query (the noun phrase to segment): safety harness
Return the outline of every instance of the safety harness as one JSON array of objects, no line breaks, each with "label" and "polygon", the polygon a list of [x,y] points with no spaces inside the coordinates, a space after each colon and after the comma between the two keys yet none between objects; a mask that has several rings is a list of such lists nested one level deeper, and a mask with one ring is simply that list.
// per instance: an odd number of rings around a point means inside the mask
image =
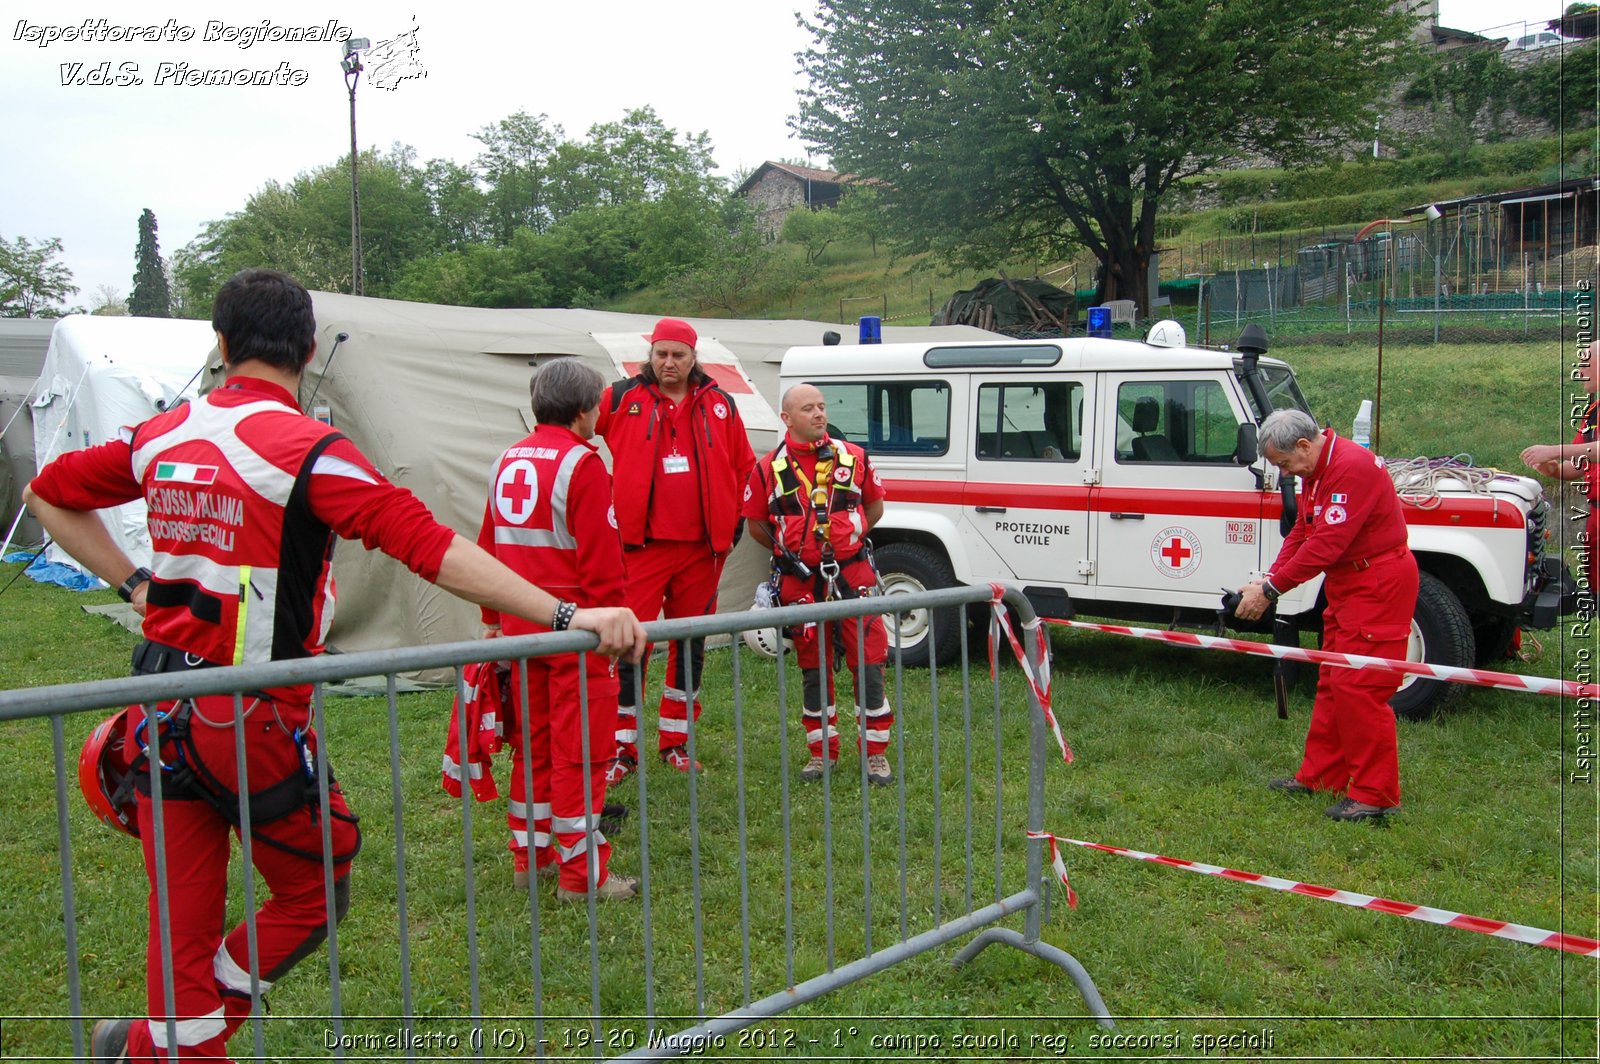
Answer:
[{"label": "safety harness", "polygon": [[[133,732],[138,751],[127,776],[118,782],[113,803],[131,799],[129,788],[147,796],[151,792],[150,767],[153,762],[161,767],[163,796],[175,800],[202,800],[235,829],[242,830],[238,793],[227,788],[206,765],[192,739],[192,718],[198,715],[194,699],[186,699],[154,714],[158,735],[156,756],[152,757],[147,732],[150,716],[142,716]],[[252,839],[296,857],[321,862],[324,854],[292,846],[256,830],[310,806],[313,819],[321,815],[314,753],[309,746],[310,726],[289,729],[279,723],[297,749],[297,771],[249,795],[249,804]],[[195,664],[192,655],[170,654],[174,649],[145,641],[135,652],[136,674],[210,667],[209,661]],[[335,864],[353,859],[362,847],[359,819],[355,814],[330,811],[333,817],[356,826],[356,841],[350,852],[333,855]],[[265,693],[253,692],[255,700],[244,715],[249,716],[263,705],[274,705]],[[336,782],[329,770],[330,787]]]}]

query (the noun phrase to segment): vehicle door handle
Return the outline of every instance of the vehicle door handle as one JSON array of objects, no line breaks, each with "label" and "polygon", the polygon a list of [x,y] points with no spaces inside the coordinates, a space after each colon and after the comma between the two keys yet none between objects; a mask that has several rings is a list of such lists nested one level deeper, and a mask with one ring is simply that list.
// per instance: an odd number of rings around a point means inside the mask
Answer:
[{"label": "vehicle door handle", "polygon": [[1007,508],[1002,506],[992,506],[980,505],[975,508],[977,513],[1003,513],[1007,512]]},{"label": "vehicle door handle", "polygon": [[1110,512],[1109,517],[1113,520],[1134,520],[1141,521],[1145,519],[1145,515],[1141,513]]}]

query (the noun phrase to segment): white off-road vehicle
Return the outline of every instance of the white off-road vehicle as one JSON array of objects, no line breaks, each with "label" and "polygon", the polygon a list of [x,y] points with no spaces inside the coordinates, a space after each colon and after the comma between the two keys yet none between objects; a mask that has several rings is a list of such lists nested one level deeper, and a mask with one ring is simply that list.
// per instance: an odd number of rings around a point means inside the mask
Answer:
[{"label": "white off-road vehicle", "polygon": [[[1257,456],[1256,426],[1274,408],[1310,409],[1288,364],[1265,356],[1265,335],[1248,327],[1237,352],[1189,347],[1177,322],[1161,322],[1143,342],[1091,338],[791,348],[781,364],[782,386],[811,382],[825,393],[832,432],[867,449],[891,500],[872,537],[886,594],[1005,580],[1022,586],[1042,616],[1085,614],[1161,625],[1216,626],[1221,596],[1270,566],[1293,519],[1294,483]],[[1422,572],[1409,653],[1412,659],[1465,667],[1502,657],[1519,626],[1551,628],[1565,610],[1572,581],[1559,557],[1545,554],[1550,507],[1537,481],[1524,477],[1445,468],[1404,493],[1411,546]],[[930,619],[924,610],[902,614],[900,644],[906,663],[947,662],[959,649],[958,607]],[[1320,630],[1321,578],[1287,592],[1277,604],[1276,638],[1298,643],[1300,630]],[[1412,718],[1431,714],[1462,691],[1460,686],[1413,679],[1392,700],[1396,712]]]}]

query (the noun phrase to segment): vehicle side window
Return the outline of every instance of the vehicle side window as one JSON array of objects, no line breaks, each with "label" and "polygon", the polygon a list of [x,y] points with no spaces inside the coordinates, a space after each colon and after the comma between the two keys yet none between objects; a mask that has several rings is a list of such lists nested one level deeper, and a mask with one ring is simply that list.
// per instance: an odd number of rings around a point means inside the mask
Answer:
[{"label": "vehicle side window", "polygon": [[860,446],[871,455],[945,455],[949,445],[950,389],[947,381],[919,380],[888,382],[816,382],[826,401],[830,432]]},{"label": "vehicle side window", "polygon": [[1054,380],[1038,382],[1011,382],[980,385],[978,400],[978,422],[976,434],[976,457],[982,460],[1071,462],[1079,459],[1081,451],[1081,411],[1084,388],[1080,382]]},{"label": "vehicle side window", "polygon": [[1237,440],[1238,422],[1221,385],[1214,380],[1133,381],[1120,385],[1117,399],[1118,425],[1116,456],[1119,463],[1230,463]]}]

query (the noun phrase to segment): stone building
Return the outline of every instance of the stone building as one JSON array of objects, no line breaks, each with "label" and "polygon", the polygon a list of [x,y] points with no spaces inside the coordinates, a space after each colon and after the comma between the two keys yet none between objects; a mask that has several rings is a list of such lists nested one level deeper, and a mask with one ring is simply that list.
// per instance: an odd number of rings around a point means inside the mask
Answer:
[{"label": "stone building", "polygon": [[766,161],[735,190],[753,205],[758,213],[763,231],[771,238],[776,236],[789,212],[798,207],[817,209],[836,205],[848,176],[840,173],[786,163]]}]

